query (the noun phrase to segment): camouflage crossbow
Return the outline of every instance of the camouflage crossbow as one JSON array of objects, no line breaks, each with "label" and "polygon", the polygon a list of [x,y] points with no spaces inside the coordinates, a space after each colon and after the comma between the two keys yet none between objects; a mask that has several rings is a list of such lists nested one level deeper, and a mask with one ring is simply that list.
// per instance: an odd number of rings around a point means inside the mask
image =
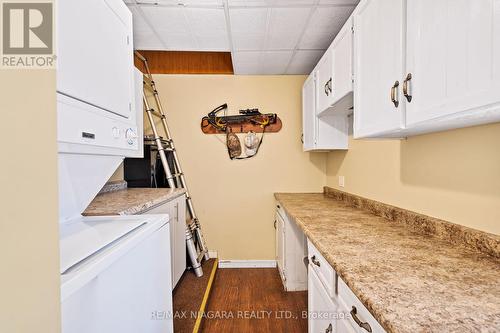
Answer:
[{"label": "camouflage crossbow", "polygon": [[[259,125],[263,128],[271,124],[275,124],[277,121],[277,114],[263,114],[256,108],[252,109],[240,110],[238,115],[226,115],[225,113],[228,107],[226,103],[219,106],[213,110],[206,116],[202,117],[202,126],[205,127],[211,125],[220,131],[226,132],[232,125],[239,125],[243,123],[249,122],[256,125]],[[224,111],[224,116],[218,116],[217,114],[222,111]]]}]

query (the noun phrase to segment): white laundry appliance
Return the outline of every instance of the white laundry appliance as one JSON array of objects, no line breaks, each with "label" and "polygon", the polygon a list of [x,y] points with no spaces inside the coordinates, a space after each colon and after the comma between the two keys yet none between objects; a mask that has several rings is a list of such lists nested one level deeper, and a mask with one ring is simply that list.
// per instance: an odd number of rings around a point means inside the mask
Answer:
[{"label": "white laundry appliance", "polygon": [[132,15],[121,0],[60,0],[57,4],[56,24],[57,38],[57,94],[60,254],[62,333],[157,333],[173,332],[170,238],[169,215],[151,215],[100,217],[82,217],[81,214],[125,157],[142,157],[142,130],[142,74],[133,67]]}]

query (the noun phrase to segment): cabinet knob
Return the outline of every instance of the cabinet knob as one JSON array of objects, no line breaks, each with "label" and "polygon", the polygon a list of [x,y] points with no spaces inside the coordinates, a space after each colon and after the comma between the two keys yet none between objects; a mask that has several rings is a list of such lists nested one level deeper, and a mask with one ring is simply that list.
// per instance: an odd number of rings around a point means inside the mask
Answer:
[{"label": "cabinet knob", "polygon": [[410,102],[412,101],[412,96],[409,92],[409,84],[412,78],[412,73],[408,73],[404,81],[403,86],[403,93],[409,103]]},{"label": "cabinet knob", "polygon": [[390,93],[391,100],[395,107],[398,108],[399,105],[398,94],[399,81],[395,81],[394,85],[391,88],[391,95]]}]

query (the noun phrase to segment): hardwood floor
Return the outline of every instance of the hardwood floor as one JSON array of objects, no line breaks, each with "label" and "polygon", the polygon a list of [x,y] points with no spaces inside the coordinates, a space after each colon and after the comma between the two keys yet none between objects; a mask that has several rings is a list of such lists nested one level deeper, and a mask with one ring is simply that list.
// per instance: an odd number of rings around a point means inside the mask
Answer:
[{"label": "hardwood floor", "polygon": [[307,291],[285,293],[277,269],[266,268],[244,269],[219,269],[217,273],[212,291],[201,327],[201,333],[234,333],[279,332],[296,333],[307,332],[307,319],[302,317],[302,311],[307,311]]}]

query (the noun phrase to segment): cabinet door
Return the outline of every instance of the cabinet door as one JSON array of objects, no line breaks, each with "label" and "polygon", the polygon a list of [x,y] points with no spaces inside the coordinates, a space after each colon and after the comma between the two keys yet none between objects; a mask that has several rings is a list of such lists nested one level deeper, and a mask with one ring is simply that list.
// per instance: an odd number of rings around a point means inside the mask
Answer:
[{"label": "cabinet door", "polygon": [[412,73],[407,93],[412,96],[411,101],[407,106],[407,126],[464,111],[476,112],[480,107],[500,103],[500,0],[462,0],[458,1],[436,0],[420,0],[418,1],[408,1],[407,60],[407,73]]},{"label": "cabinet door", "polygon": [[186,268],[186,204],[185,197],[184,195],[174,200],[171,206],[171,216],[173,216],[172,229],[171,236],[172,234],[172,261],[173,265],[172,276],[172,285],[175,287],[184,272]]},{"label": "cabinet door", "polygon": [[315,95],[315,85],[314,72],[306,80],[303,86],[302,94],[303,126],[303,150],[306,151],[314,149],[315,141],[316,119],[315,102],[316,104]]},{"label": "cabinet door", "polygon": [[[404,105],[400,91],[401,85],[394,87],[400,82],[403,75],[403,53],[404,37],[403,33],[404,19],[404,0],[362,0],[354,12],[354,73],[355,77],[354,88],[354,136],[358,138],[373,136],[401,128],[404,124]],[[395,92],[393,97],[399,104],[391,101],[391,91]]]},{"label": "cabinet door", "polygon": [[333,67],[332,92],[333,96],[333,103],[336,103],[340,99],[344,97],[349,93],[353,91],[352,78],[352,68],[353,46],[352,18],[349,19],[336,37],[332,45],[333,57],[332,55]]},{"label": "cabinet door", "polygon": [[308,311],[309,315],[308,322],[308,332],[311,333],[323,332],[328,333],[332,333],[337,332],[336,323],[336,307],[314,270],[309,266],[308,275]]},{"label": "cabinet door", "polygon": [[285,228],[283,220],[277,212],[276,217],[276,259],[279,272],[283,281],[286,281],[285,268]]},{"label": "cabinet door", "polygon": [[329,107],[330,107],[333,102],[333,95],[332,82],[333,78],[332,51],[332,47],[330,47],[325,53],[319,62],[316,69],[317,91],[317,103],[316,114],[320,113]]},{"label": "cabinet door", "polygon": [[57,19],[57,90],[64,94],[125,117],[129,117],[132,111],[134,86],[133,76],[132,15],[121,0],[63,0],[58,2]]}]

